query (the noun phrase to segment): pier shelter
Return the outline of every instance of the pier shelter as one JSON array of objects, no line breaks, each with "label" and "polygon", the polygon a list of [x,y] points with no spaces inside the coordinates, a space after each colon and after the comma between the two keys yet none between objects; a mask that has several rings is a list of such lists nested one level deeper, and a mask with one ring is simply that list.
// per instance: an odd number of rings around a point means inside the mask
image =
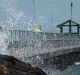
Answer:
[{"label": "pier shelter", "polygon": [[[79,32],[80,24],[77,23],[71,20],[67,20],[67,21],[62,23],[56,26],[59,28],[60,28],[60,33],[65,33],[64,27],[65,28],[66,27],[68,27],[68,32],[65,32],[68,33],[72,33],[79,34]],[[76,31],[75,29],[75,32],[73,32],[72,28],[75,27]]]}]

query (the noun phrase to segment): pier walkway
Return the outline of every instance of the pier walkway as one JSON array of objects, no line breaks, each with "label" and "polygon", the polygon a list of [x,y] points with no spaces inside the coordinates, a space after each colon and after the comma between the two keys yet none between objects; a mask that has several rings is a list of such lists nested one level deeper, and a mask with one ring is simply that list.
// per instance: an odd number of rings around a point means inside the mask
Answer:
[{"label": "pier walkway", "polygon": [[8,50],[10,55],[12,55],[16,57],[21,58],[28,57],[41,54],[49,53],[52,54],[50,53],[54,54],[54,56],[62,55],[63,54],[69,54],[67,53],[79,51],[80,47],[80,45],[76,45],[78,46],[70,46],[57,48],[52,48],[48,49],[46,48],[42,49],[38,49],[26,48],[25,47],[23,48],[18,49],[20,48],[12,48],[9,50]]}]

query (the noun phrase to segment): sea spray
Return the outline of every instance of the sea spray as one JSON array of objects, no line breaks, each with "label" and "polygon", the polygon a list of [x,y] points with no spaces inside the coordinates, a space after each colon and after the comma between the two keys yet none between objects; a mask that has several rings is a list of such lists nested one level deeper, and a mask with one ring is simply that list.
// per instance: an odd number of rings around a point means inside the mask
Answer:
[{"label": "sea spray", "polygon": [[6,32],[4,31],[0,31],[0,54],[7,55],[8,55],[7,47],[8,43],[8,37]]}]

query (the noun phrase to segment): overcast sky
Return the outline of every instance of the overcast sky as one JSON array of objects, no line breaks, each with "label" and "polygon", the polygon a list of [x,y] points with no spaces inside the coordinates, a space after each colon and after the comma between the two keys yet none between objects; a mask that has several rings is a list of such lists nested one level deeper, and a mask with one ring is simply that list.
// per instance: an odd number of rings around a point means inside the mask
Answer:
[{"label": "overcast sky", "polygon": [[[70,3],[73,2],[73,21],[80,23],[80,0],[35,0],[35,21],[36,21],[35,25],[38,24],[42,26],[42,31],[57,32],[58,30],[58,28],[56,28],[57,25],[69,19],[70,19]],[[5,28],[21,29],[28,30],[33,30],[34,26],[35,27],[32,20],[33,14],[33,0],[0,0],[0,25]]]}]

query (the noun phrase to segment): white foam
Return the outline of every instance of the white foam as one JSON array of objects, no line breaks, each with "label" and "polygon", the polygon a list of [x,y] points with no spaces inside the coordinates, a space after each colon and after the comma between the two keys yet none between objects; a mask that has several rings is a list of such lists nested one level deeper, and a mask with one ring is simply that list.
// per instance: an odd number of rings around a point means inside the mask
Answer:
[{"label": "white foam", "polygon": [[80,62],[75,62],[75,65],[80,65]]}]

